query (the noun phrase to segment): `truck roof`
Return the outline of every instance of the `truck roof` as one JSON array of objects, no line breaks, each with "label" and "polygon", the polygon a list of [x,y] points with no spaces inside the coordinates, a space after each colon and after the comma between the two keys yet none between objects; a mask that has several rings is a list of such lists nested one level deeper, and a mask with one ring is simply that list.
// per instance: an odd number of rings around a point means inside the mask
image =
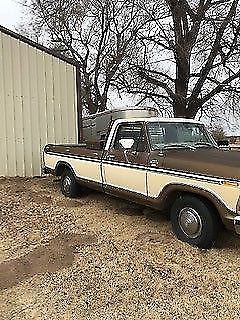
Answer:
[{"label": "truck roof", "polygon": [[134,122],[166,122],[179,123],[183,122],[185,123],[189,123],[202,124],[202,122],[193,119],[179,118],[171,118],[155,117],[151,117],[149,118],[137,118],[121,119],[115,120],[115,123]]}]

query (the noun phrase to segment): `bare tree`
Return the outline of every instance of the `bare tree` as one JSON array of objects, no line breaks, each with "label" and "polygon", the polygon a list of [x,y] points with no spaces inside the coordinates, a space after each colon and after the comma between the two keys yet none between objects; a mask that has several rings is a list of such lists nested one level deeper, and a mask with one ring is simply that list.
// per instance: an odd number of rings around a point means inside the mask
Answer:
[{"label": "bare tree", "polygon": [[223,140],[227,140],[227,135],[223,127],[219,124],[217,125],[215,125],[209,128],[211,133],[215,139],[216,141]]},{"label": "bare tree", "polygon": [[235,0],[126,0],[82,0],[78,1],[70,0],[25,0],[31,3],[31,8],[34,24],[48,34],[51,46],[78,61],[81,70],[83,87],[83,100],[90,113],[105,110],[107,106],[109,94],[113,88],[118,90],[119,94],[128,93],[137,97],[137,105],[151,102],[159,106],[164,114],[194,118],[198,114],[219,120],[239,116],[239,98],[240,89],[239,85],[240,67],[239,63],[240,33],[239,1]]},{"label": "bare tree", "polygon": [[30,9],[36,25],[44,29],[48,36],[51,46],[64,54],[69,56],[78,62],[81,71],[83,94],[83,99],[86,107],[90,113],[94,113],[98,111],[104,111],[107,107],[108,97],[112,84],[118,77],[122,65],[125,60],[130,57],[138,32],[143,28],[147,15],[140,12],[135,4],[135,0],[82,0],[78,1],[72,0],[30,0],[25,3],[30,5]]},{"label": "bare tree", "polygon": [[240,72],[240,20],[238,0],[164,0],[160,1],[147,1],[139,8],[148,14],[149,21],[139,38],[138,44],[139,48],[138,55],[129,64],[122,76],[117,82],[118,88],[134,94],[140,94],[140,101],[150,100],[157,104],[166,106],[177,117],[183,117],[194,118],[199,113],[213,116],[220,113],[216,106],[224,105],[221,110],[233,116],[239,115],[238,110],[240,88],[239,84]]}]

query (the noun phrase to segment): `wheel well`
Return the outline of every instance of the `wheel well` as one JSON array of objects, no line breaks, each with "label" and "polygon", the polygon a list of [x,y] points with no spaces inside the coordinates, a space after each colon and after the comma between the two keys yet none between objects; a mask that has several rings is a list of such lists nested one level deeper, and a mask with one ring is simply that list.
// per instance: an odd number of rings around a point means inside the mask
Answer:
[{"label": "wheel well", "polygon": [[168,196],[167,202],[168,206],[168,209],[171,209],[170,208],[173,203],[178,197],[185,196],[191,196],[197,198],[201,200],[205,203],[207,204],[207,206],[211,208],[220,221],[222,221],[221,216],[215,204],[210,200],[206,197],[193,192],[176,190],[178,191],[176,191],[171,192]]},{"label": "wheel well", "polygon": [[58,163],[56,167],[56,168],[55,172],[56,176],[61,176],[66,169],[70,169],[71,171],[71,169],[68,164],[64,163]]}]

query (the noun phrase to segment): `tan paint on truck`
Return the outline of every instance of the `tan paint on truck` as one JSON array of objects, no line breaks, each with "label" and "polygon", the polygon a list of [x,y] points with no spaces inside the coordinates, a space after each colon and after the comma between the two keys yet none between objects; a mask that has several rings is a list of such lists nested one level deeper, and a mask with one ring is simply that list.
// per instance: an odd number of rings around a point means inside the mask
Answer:
[{"label": "tan paint on truck", "polygon": [[49,168],[53,169],[53,171],[56,167],[58,162],[64,162],[69,164],[72,168],[77,177],[85,179],[99,183],[102,183],[101,171],[101,167],[100,162],[95,162],[87,160],[83,160],[71,158],[69,158],[62,156],[57,156],[46,154],[45,157],[45,165]]},{"label": "tan paint on truck", "polygon": [[[103,164],[103,168],[104,184],[134,192],[141,193],[139,194],[147,195],[152,198],[157,198],[165,187],[170,184],[183,184],[195,187],[200,188],[213,194],[231,210],[235,213],[237,203],[239,196],[239,187],[224,184],[220,184],[202,181],[191,178],[183,177],[179,177],[173,174],[153,173],[146,168],[146,170],[141,170],[117,165],[111,164]],[[100,183],[102,183],[100,162],[94,162],[90,160],[84,160],[69,158],[62,156],[57,156],[46,154],[45,157],[45,162],[46,166],[52,169],[55,169],[58,162],[63,161],[69,163],[73,169],[77,177]],[[146,180],[147,178],[148,191],[146,185]]]},{"label": "tan paint on truck", "polygon": [[232,211],[236,212],[236,207],[239,196],[240,187],[238,187],[229,185],[212,183],[198,180],[192,178],[178,177],[171,174],[165,174],[148,172],[148,178],[149,196],[153,198],[157,198],[165,186],[176,183],[183,184],[190,186],[197,187],[195,188],[200,188],[213,194],[227,206]]},{"label": "tan paint on truck", "polygon": [[132,168],[128,168],[119,166],[115,166],[114,164],[103,164],[104,179],[104,183],[111,186],[116,187],[127,190],[132,192],[136,192],[145,195],[147,195],[146,181],[146,171]]}]

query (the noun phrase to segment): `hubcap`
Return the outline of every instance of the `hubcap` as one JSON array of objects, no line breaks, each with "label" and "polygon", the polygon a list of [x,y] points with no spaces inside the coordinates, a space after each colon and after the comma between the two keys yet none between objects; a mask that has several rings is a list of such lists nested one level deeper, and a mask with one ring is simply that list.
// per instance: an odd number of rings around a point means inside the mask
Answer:
[{"label": "hubcap", "polygon": [[186,207],[181,210],[179,214],[179,224],[181,229],[184,233],[184,234],[193,239],[198,237],[201,234],[202,230],[202,223],[201,218],[197,211],[192,208],[188,207]]},{"label": "hubcap", "polygon": [[64,178],[63,185],[63,187],[65,192],[68,193],[70,192],[71,182],[71,178],[67,176]]}]

